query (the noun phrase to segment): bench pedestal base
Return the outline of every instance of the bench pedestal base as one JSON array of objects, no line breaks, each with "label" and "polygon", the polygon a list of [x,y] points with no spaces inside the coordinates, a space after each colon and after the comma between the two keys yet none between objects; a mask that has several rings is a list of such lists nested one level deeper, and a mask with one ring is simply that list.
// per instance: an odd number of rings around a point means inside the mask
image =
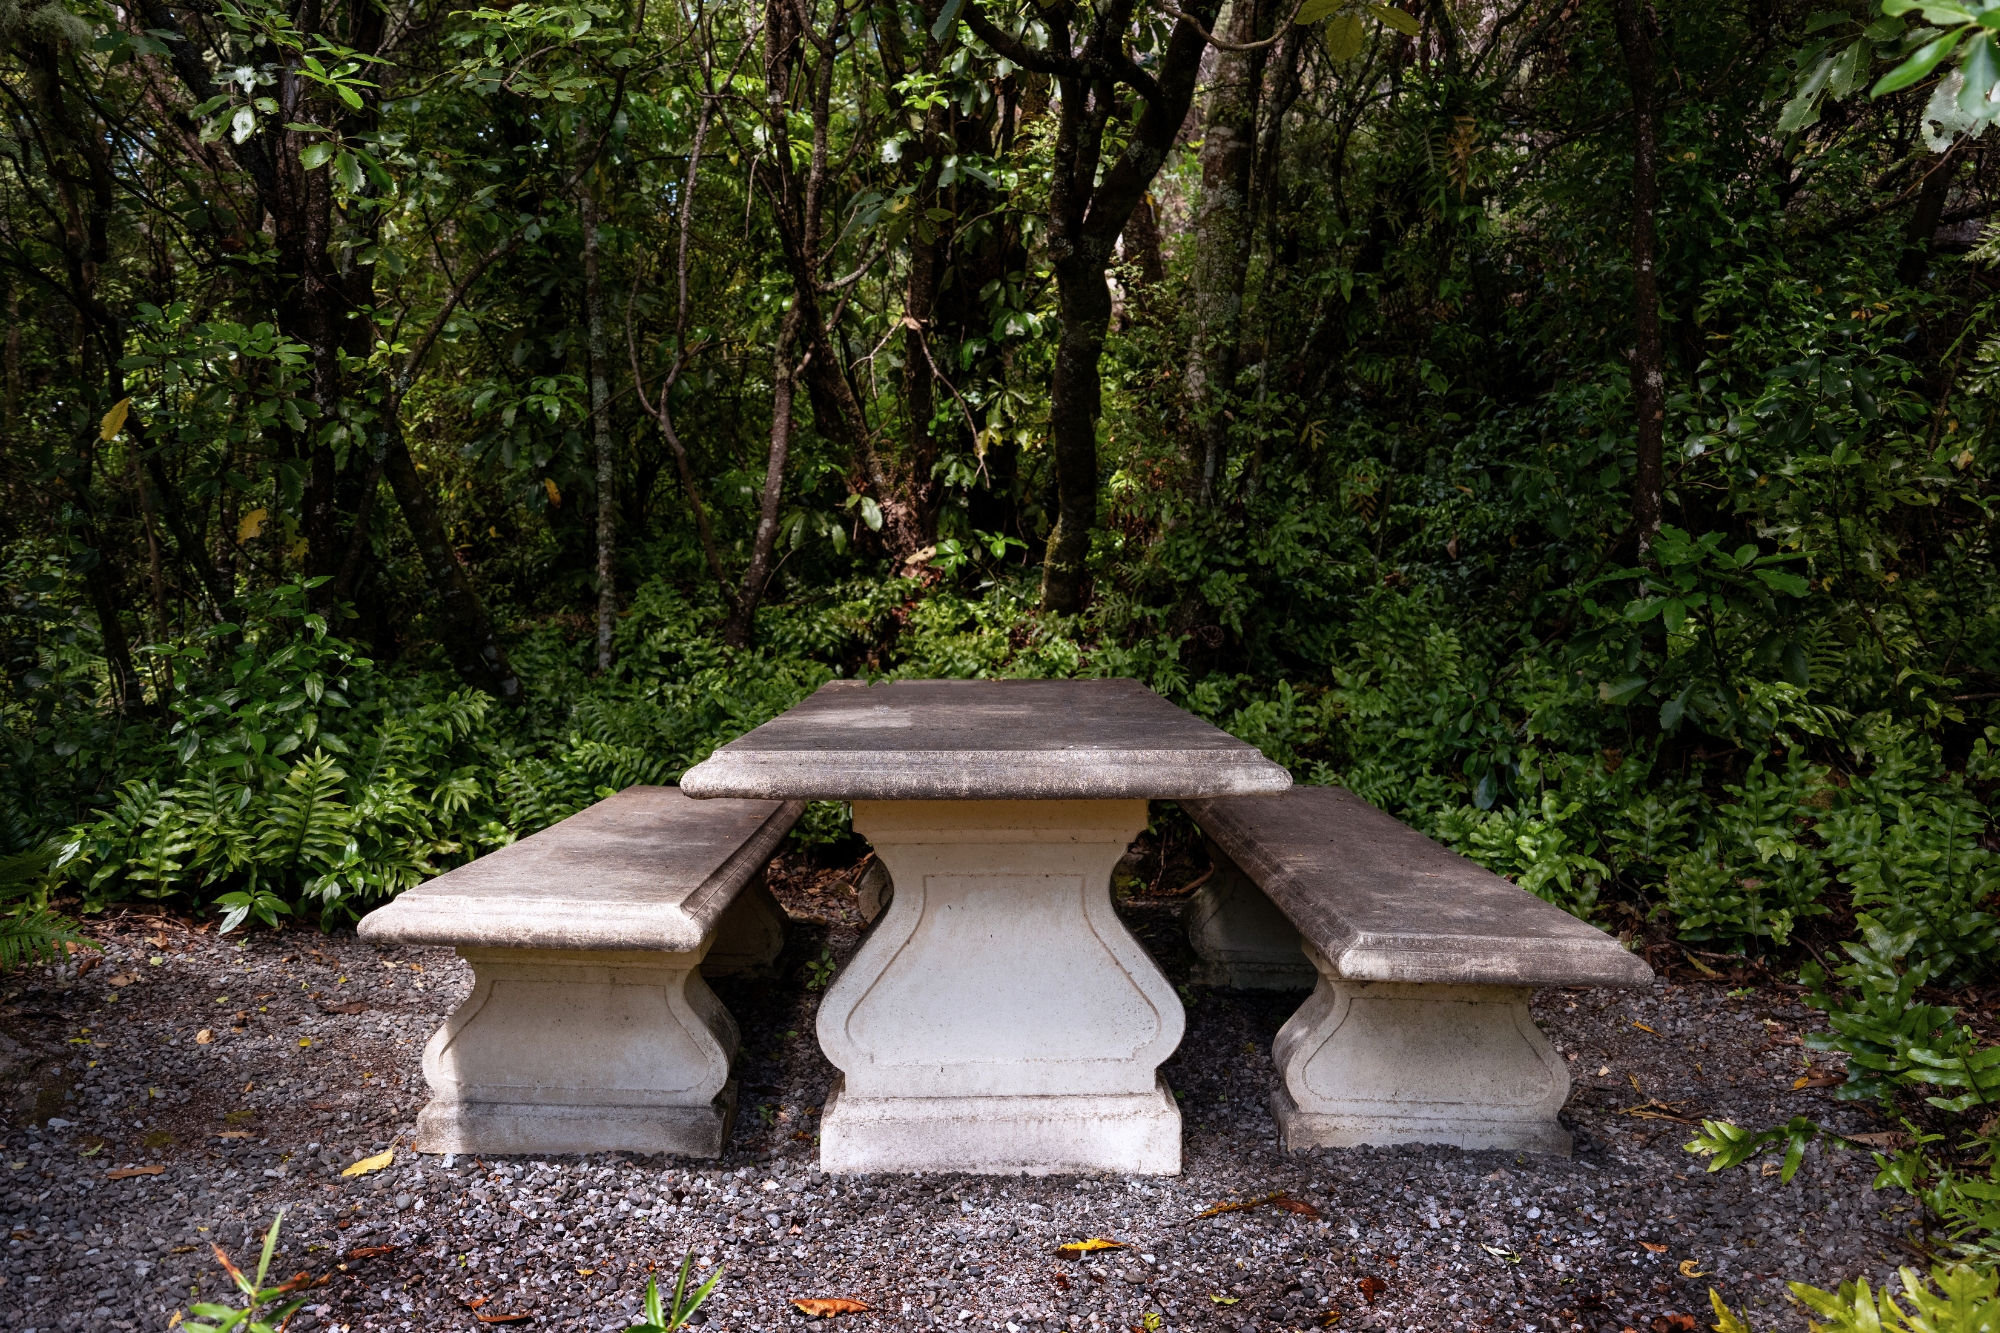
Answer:
[{"label": "bench pedestal base", "polygon": [[730,1131],[737,1106],[738,1084],[733,1079],[708,1107],[559,1107],[534,1104],[431,1102],[418,1113],[414,1143],[418,1152],[505,1155],[606,1152],[667,1153],[706,1158],[719,1157]]},{"label": "bench pedestal base", "polygon": [[719,1156],[735,1111],[735,1086],[727,1075],[739,1038],[735,1023],[698,974],[702,953],[460,948],[476,972],[473,992],[425,1047],[422,1069],[435,1097],[418,1116],[418,1151],[507,1154],[624,1151]]},{"label": "bench pedestal base", "polygon": [[1181,1165],[1181,1116],[1163,1079],[1150,1094],[862,1099],[846,1095],[838,1079],[826,1105],[820,1132],[820,1167],[831,1173],[934,1171],[1032,1175],[1109,1171],[1124,1174],[1176,1174]]},{"label": "bench pedestal base", "polygon": [[1180,1113],[1157,1072],[1184,1032],[1184,1011],[1172,986],[1112,910],[1110,871],[1148,817],[1145,801],[854,801],[854,828],[870,840],[896,886],[889,906],[824,996],[816,1020],[823,1050],[844,1076],[821,1126],[821,1165],[833,1172],[908,1171],[1176,1173],[1181,1165]]},{"label": "bench pedestal base", "polygon": [[765,873],[761,870],[740,891],[716,923],[713,940],[699,968],[704,978],[724,977],[771,978],[777,975],[774,965],[784,949],[786,915],[769,888]]},{"label": "bench pedestal base", "polygon": [[1319,987],[1279,1033],[1272,1050],[1285,1084],[1270,1100],[1284,1149],[1425,1143],[1570,1155],[1572,1139],[1556,1118],[1569,1090],[1568,1070],[1532,1021],[1528,1008],[1530,988],[1356,981],[1339,978],[1322,953],[1306,946],[1320,973]]},{"label": "bench pedestal base", "polygon": [[1198,984],[1244,989],[1304,991],[1313,989],[1318,975],[1301,950],[1299,932],[1279,908],[1212,842],[1208,846],[1213,868],[1209,879],[1189,901],[1181,916],[1192,948],[1200,960],[1192,972]]}]

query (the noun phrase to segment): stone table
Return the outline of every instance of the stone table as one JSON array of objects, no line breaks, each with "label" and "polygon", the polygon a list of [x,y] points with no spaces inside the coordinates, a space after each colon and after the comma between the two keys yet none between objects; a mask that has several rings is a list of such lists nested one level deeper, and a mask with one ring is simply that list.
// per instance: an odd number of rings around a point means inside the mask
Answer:
[{"label": "stone table", "polygon": [[855,830],[868,838],[895,882],[892,903],[822,1001],[816,1027],[826,1055],[843,1073],[822,1114],[821,1159],[827,1170],[1177,1173],[1181,1158],[1179,1109],[1157,1071],[1183,1035],[1184,1011],[1171,985],[1111,909],[1110,871],[1148,821],[1147,801],[1277,792],[1290,787],[1290,775],[1256,751],[1129,680],[832,682],[792,710],[720,749],[681,779],[688,796],[850,801]]}]

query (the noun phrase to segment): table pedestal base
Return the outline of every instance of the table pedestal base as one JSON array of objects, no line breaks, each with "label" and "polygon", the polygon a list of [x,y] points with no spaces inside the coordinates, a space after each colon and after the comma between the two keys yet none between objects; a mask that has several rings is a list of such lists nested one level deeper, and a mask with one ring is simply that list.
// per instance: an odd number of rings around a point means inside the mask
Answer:
[{"label": "table pedestal base", "polygon": [[1535,1025],[1527,1009],[1531,988],[1350,981],[1338,977],[1324,955],[1306,946],[1321,975],[1318,987],[1278,1034],[1272,1050],[1285,1084],[1270,1099],[1283,1149],[1421,1143],[1570,1155],[1572,1138],[1556,1119],[1570,1088],[1567,1069]]},{"label": "table pedestal base", "polygon": [[838,1079],[829,1095],[821,1126],[820,1157],[822,1169],[834,1173],[934,1171],[1030,1175],[1108,1171],[1123,1174],[1178,1174],[1181,1163],[1181,1118],[1174,1098],[1161,1078],[1152,1093],[1106,1095],[861,1099],[847,1095]]},{"label": "table pedestal base", "polygon": [[728,1072],[739,1041],[737,1026],[697,972],[703,953],[460,948],[476,974],[473,991],[424,1049],[423,1071],[435,1097],[419,1114],[415,1146],[419,1151],[498,1154],[624,1151],[719,1156],[734,1115],[737,1089]]},{"label": "table pedestal base", "polygon": [[822,1000],[816,1024],[824,1051],[844,1076],[822,1119],[820,1160],[829,1171],[1115,1172],[1172,1174],[1180,1170],[1180,1114],[1156,1071],[1183,1035],[1184,1015],[1177,994],[1110,907],[1110,870],[1147,819],[1144,801],[854,802],[854,827],[871,841],[897,887],[888,908]]}]

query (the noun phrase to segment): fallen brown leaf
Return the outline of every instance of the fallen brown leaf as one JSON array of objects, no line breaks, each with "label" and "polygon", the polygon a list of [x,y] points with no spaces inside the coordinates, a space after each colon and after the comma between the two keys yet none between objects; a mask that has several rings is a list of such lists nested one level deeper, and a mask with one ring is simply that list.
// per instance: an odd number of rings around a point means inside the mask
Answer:
[{"label": "fallen brown leaf", "polygon": [[1246,1200],[1226,1201],[1215,1205],[1195,1215],[1191,1220],[1200,1220],[1239,1211],[1244,1211],[1275,1202],[1285,1197],[1285,1191],[1274,1191],[1267,1194],[1256,1196]]},{"label": "fallen brown leaf", "polygon": [[1693,1315],[1681,1313],[1671,1313],[1655,1316],[1650,1325],[1651,1333],[1698,1333],[1698,1325]]},{"label": "fallen brown leaf", "polygon": [[232,1131],[220,1131],[217,1136],[224,1139],[247,1139],[253,1136],[250,1131],[232,1130]]},{"label": "fallen brown leaf", "polygon": [[1664,1253],[1668,1250],[1668,1246],[1664,1244],[1658,1244],[1650,1242],[1641,1241],[1640,1243],[1644,1249],[1651,1253],[1657,1254]]},{"label": "fallen brown leaf", "polygon": [[1845,1072],[1839,1073],[1816,1073],[1798,1078],[1792,1085],[1792,1090],[1799,1090],[1838,1086],[1847,1082]]},{"label": "fallen brown leaf", "polygon": [[1841,1135],[1846,1140],[1866,1146],[1887,1149],[1899,1147],[1905,1135],[1899,1131],[1879,1131],[1866,1133]]},{"label": "fallen brown leaf", "polygon": [[337,1003],[323,1003],[319,1006],[323,1012],[331,1014],[350,1015],[356,1015],[366,1011],[367,1007],[365,1002],[357,1000]]},{"label": "fallen brown leaf", "polygon": [[137,982],[139,978],[134,975],[123,973],[117,973],[106,978],[107,984],[115,988],[120,988],[128,986]]},{"label": "fallen brown leaf", "polygon": [[477,1321],[486,1325],[509,1324],[528,1321],[534,1317],[528,1313],[513,1313],[488,1315],[475,1312],[474,1316]]},{"label": "fallen brown leaf", "polygon": [[1274,1206],[1291,1213],[1315,1219],[1321,1218],[1321,1213],[1317,1208],[1309,1203],[1282,1195],[1272,1201]]},{"label": "fallen brown leaf", "polygon": [[1078,1260],[1087,1254],[1105,1250],[1126,1248],[1126,1244],[1103,1238],[1093,1237],[1081,1241],[1066,1243],[1058,1246],[1058,1254],[1065,1259]]},{"label": "fallen brown leaf", "polygon": [[1058,1289],[1066,1292],[1070,1290],[1072,1285],[1067,1275],[1057,1271],[1054,1275],[1054,1282]]},{"label": "fallen brown leaf", "polygon": [[463,1302],[469,1310],[476,1310],[487,1303],[489,1298],[485,1296],[479,1296]]},{"label": "fallen brown leaf", "polygon": [[211,1029],[204,1028],[198,1031],[194,1039],[196,1044],[203,1045],[210,1044],[213,1040],[213,1033]]},{"label": "fallen brown leaf", "polygon": [[352,1261],[381,1256],[393,1252],[397,1247],[393,1245],[381,1245],[356,1248],[348,1252],[347,1259]]},{"label": "fallen brown leaf", "polygon": [[106,1179],[117,1180],[140,1176],[156,1176],[164,1173],[166,1169],[164,1165],[155,1164],[146,1166],[122,1168],[112,1170],[105,1173]]},{"label": "fallen brown leaf", "polygon": [[1373,1275],[1364,1275],[1356,1284],[1357,1290],[1362,1293],[1371,1306],[1375,1301],[1376,1297],[1388,1290],[1388,1283]]},{"label": "fallen brown leaf", "polygon": [[1343,1318],[1343,1312],[1336,1309],[1329,1309],[1319,1316],[1319,1327],[1324,1328],[1332,1328]]},{"label": "fallen brown leaf", "polygon": [[872,1308],[858,1299],[840,1297],[825,1298],[794,1298],[789,1302],[807,1316],[823,1318],[843,1314],[867,1312]]}]

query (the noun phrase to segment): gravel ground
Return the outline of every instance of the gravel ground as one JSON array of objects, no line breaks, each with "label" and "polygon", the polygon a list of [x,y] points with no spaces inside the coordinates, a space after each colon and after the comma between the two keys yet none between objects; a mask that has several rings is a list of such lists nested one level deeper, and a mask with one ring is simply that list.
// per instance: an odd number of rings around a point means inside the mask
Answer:
[{"label": "gravel ground", "polygon": [[[832,1073],[815,1046],[803,960],[849,955],[859,939],[852,904],[818,880],[813,903],[782,893],[796,920],[779,981],[717,984],[745,1032],[742,1109],[728,1154],[717,1163],[624,1156],[479,1160],[397,1153],[393,1168],[350,1181],[338,1170],[406,1135],[425,1094],[417,1064],[423,1041],[469,988],[470,972],[446,950],[374,949],[352,935],[295,931],[226,938],[162,916],[99,917],[100,959],[15,975],[0,1010],[0,1093],[6,1097],[0,1203],[11,1236],[0,1264],[0,1330],[163,1329],[189,1302],[226,1293],[210,1241],[242,1260],[279,1210],[286,1218],[276,1273],[310,1273],[312,1303],[291,1330],[479,1328],[474,1315],[531,1314],[534,1327],[599,1331],[631,1322],[649,1266],[670,1269],[690,1247],[703,1271],[727,1267],[705,1314],[709,1333],[745,1333],[803,1322],[790,1298],[852,1296],[873,1308],[836,1321],[854,1328],[1108,1332],[1156,1325],[1254,1333],[1337,1324],[1367,1329],[1693,1330],[1710,1285],[1759,1312],[1758,1327],[1804,1328],[1782,1296],[1785,1277],[1831,1283],[1910,1262],[1902,1197],[1871,1192],[1867,1154],[1813,1150],[1791,1185],[1746,1169],[1710,1176],[1680,1147],[1702,1115],[1765,1125],[1802,1112],[1858,1133],[1867,1114],[1791,1086],[1804,1067],[1797,1034],[1807,1017],[1789,991],[1659,983],[1647,994],[1552,990],[1536,997],[1537,1018],[1572,1063],[1573,1160],[1438,1148],[1328,1151],[1281,1159],[1264,1099],[1275,1080],[1269,1041],[1299,998],[1190,988],[1188,1037],[1164,1071],[1186,1113],[1186,1167],[1179,1178],[828,1177],[814,1170],[813,1121]],[[1120,909],[1178,984],[1191,961],[1169,902],[1141,900]],[[1093,1235],[1127,1244],[1083,1262],[1060,1262],[1055,1246]],[[1257,1206],[1199,1219],[1205,1209],[1283,1190],[1309,1210]]]}]

